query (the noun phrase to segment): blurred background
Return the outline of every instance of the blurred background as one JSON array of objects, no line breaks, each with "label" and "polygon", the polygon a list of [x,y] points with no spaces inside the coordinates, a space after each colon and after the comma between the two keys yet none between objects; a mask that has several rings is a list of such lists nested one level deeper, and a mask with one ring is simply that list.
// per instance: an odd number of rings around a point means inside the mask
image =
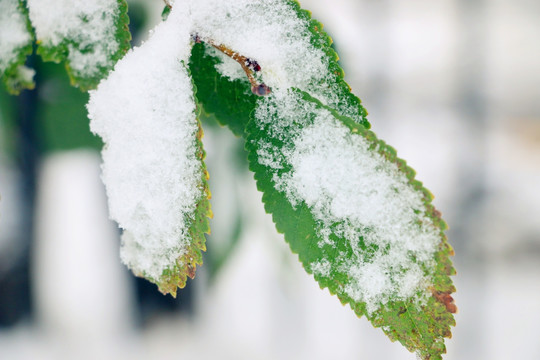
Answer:
[{"label": "blurred background", "polygon": [[[241,141],[213,123],[205,123],[205,142],[214,214],[204,265],[176,300],[161,295],[153,285],[133,277],[118,259],[119,230],[108,218],[104,190],[99,178],[99,140],[90,134],[84,106],[88,95],[70,87],[63,66],[29,59],[37,71],[37,88],[16,98],[0,92],[0,359],[216,359],[416,359],[399,344],[390,342],[382,332],[356,316],[308,276],[265,214],[251,174],[247,170]],[[417,172],[417,176],[436,197],[434,202],[450,226],[448,237],[455,250],[457,321],[452,340],[447,340],[447,359],[540,359],[540,174],[540,3],[536,0],[332,0],[304,0],[300,3],[325,25],[326,31],[332,36],[349,84],[368,110],[373,130],[391,145]],[[138,44],[159,20],[162,6],[158,0],[128,1],[134,44]]]}]

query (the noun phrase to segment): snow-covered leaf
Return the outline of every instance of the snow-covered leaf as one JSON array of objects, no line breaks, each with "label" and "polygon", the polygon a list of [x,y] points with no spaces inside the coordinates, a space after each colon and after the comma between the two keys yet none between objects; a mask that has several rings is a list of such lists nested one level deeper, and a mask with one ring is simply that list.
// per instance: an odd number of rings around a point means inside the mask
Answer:
[{"label": "snow-covered leaf", "polygon": [[125,0],[27,0],[30,18],[36,31],[37,41],[39,45],[37,52],[46,61],[60,62],[65,61],[66,68],[71,80],[72,84],[84,90],[95,88],[100,80],[112,69],[117,60],[121,58],[129,48],[129,42],[131,38],[128,28],[129,19],[127,15],[127,5]]},{"label": "snow-covered leaf", "polygon": [[130,52],[118,63],[107,79],[101,82],[97,90],[91,91],[88,108],[92,131],[100,135],[105,143],[103,154],[103,179],[107,188],[111,216],[123,229],[121,258],[135,273],[157,284],[162,292],[176,294],[177,287],[184,287],[187,276],[194,277],[196,265],[202,264],[201,250],[205,250],[204,233],[209,231],[207,216],[211,215],[204,157],[201,141],[202,133],[197,117],[198,111],[196,106],[191,78],[185,64],[188,60],[191,49],[188,18],[185,11],[180,8],[172,11],[167,21],[160,24],[146,43]]},{"label": "snow-covered leaf", "polygon": [[250,167],[253,171],[267,211],[272,214],[278,231],[283,233],[293,252],[297,253],[307,272],[312,273],[322,287],[326,287],[344,303],[348,303],[359,316],[366,315],[375,326],[381,327],[391,339],[398,340],[411,351],[416,351],[423,359],[437,359],[445,349],[443,337],[449,337],[455,310],[450,295],[455,290],[449,277],[455,272],[448,258],[452,251],[443,232],[447,227],[431,204],[431,196],[414,177],[414,171],[398,158],[394,150],[376,138],[374,134],[349,118],[343,116],[302,91],[288,89],[260,100],[247,129]]},{"label": "snow-covered leaf", "polygon": [[32,48],[33,36],[26,8],[21,0],[0,0],[0,78],[2,78],[9,92],[13,94],[17,94],[24,89],[31,89],[35,86],[33,80],[34,70],[24,66],[27,56],[32,53]]}]

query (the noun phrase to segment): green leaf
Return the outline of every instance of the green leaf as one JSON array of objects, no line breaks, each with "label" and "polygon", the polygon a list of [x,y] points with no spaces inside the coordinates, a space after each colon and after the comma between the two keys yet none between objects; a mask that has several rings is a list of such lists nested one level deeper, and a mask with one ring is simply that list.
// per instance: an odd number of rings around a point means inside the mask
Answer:
[{"label": "green leaf", "polygon": [[[30,7],[30,15],[36,29],[38,47],[37,52],[45,61],[64,62],[72,84],[85,91],[95,88],[101,79],[105,78],[108,73],[119,59],[129,50],[131,35],[128,28],[129,20],[127,13],[127,4],[125,0],[109,0],[108,4],[104,3],[97,7],[89,7],[87,13],[83,7],[78,13],[68,12],[62,19],[58,19],[60,27],[42,27],[43,17],[49,16],[50,9]],[[57,14],[62,14],[61,9]]]},{"label": "green leaf", "polygon": [[62,65],[50,62],[45,64],[37,56],[34,63],[41,84],[48,84],[52,85],[47,89],[47,97],[42,101],[37,102],[35,112],[40,115],[39,128],[41,149],[45,153],[78,149],[94,149],[98,151],[102,148],[103,144],[100,138],[95,136],[90,132],[85,104],[88,100],[88,95],[73,87],[65,73],[65,69]]},{"label": "green leaf", "polygon": [[[179,3],[166,19],[170,26],[159,28],[167,33],[169,41],[179,41],[174,31],[182,32],[185,41],[190,34],[195,44],[190,60],[197,96],[205,111],[246,139],[250,166],[255,175],[266,208],[307,271],[360,316],[364,315],[390,337],[425,359],[439,359],[444,351],[444,338],[449,336],[455,310],[451,293],[455,291],[449,276],[455,272],[448,257],[453,253],[444,236],[446,225],[431,204],[431,195],[414,177],[414,171],[398,158],[395,151],[370,132],[364,108],[345,82],[329,37],[322,30],[321,24],[315,21],[292,0],[277,0],[273,2],[257,2],[248,7],[234,10],[219,2],[202,4],[199,13],[188,3]],[[165,292],[175,293],[194,272],[205,246],[203,233],[208,231],[207,217],[210,213],[205,174],[200,189],[204,195],[190,224],[190,241],[186,253],[162,274],[162,267],[150,277]],[[156,80],[156,76],[144,77],[145,95],[152,95],[150,99],[161,99],[156,92],[170,76],[162,76],[150,90],[145,85]],[[251,88],[257,89],[265,81],[263,89],[275,86],[270,96],[262,98],[251,95]],[[239,62],[249,81],[235,73],[231,63],[217,49]],[[102,103],[118,104],[110,99],[117,93],[100,85]],[[227,47],[227,42],[248,52],[250,57],[236,49]],[[154,114],[159,107],[150,103],[148,114]],[[267,50],[259,47],[261,37],[265,39]],[[205,158],[198,136],[200,159]],[[130,71],[140,72],[144,67],[133,66]],[[245,37],[234,38],[239,32],[244,32]],[[149,53],[156,59],[157,48]],[[257,57],[258,50],[261,54],[260,65]],[[204,46],[199,35],[209,44]]]},{"label": "green leaf", "polygon": [[[431,203],[431,195],[414,177],[414,171],[396,156],[396,152],[363,126],[321,103],[306,93],[292,90],[285,97],[278,94],[261,100],[248,125],[246,146],[251,170],[255,173],[258,189],[262,192],[266,211],[272,214],[277,230],[284,235],[293,252],[297,254],[307,272],[312,273],[322,288],[327,288],[345,304],[349,304],[358,316],[366,316],[375,326],[380,327],[393,340],[397,340],[424,359],[439,359],[445,350],[444,338],[451,335],[450,329],[455,323],[452,313],[456,310],[450,295],[455,289],[449,276],[455,273],[448,256],[453,254],[444,234],[446,225]],[[362,159],[367,163],[373,161],[374,166],[355,163],[329,164],[334,174],[318,174],[320,164],[312,159],[333,151],[345,159]],[[404,220],[373,215],[368,211],[365,218],[356,217],[356,209],[371,209],[374,214],[380,209],[392,214],[404,214]],[[381,241],[376,237],[385,235],[388,229],[377,229],[377,221],[387,224],[390,229],[398,229],[395,237]],[[418,277],[417,271],[421,272],[420,281],[405,294],[400,293],[410,277]],[[385,270],[384,274],[357,275],[369,266],[382,266]],[[342,205],[343,194],[338,192],[357,189],[346,197],[350,201]],[[311,142],[305,138],[318,131],[323,134]],[[329,139],[324,136],[335,133],[343,134],[341,138]],[[328,183],[333,181],[338,190],[336,194]],[[408,238],[408,233],[419,234],[419,238]],[[380,292],[381,281],[389,288]],[[373,192],[387,195],[382,197],[372,196]],[[424,244],[427,233],[431,244]],[[383,185],[370,183],[376,179]],[[400,243],[402,237],[410,243]],[[395,264],[387,263],[395,258]],[[432,251],[423,250],[424,245]],[[400,208],[387,208],[394,205]]]},{"label": "green leaf", "polygon": [[34,71],[23,64],[26,62],[26,57],[32,53],[33,33],[28,16],[28,12],[23,1],[19,0],[0,0],[0,32],[2,33],[0,47],[0,75],[7,89],[11,94],[16,95],[20,93],[23,89],[33,89],[35,85],[33,79]]}]

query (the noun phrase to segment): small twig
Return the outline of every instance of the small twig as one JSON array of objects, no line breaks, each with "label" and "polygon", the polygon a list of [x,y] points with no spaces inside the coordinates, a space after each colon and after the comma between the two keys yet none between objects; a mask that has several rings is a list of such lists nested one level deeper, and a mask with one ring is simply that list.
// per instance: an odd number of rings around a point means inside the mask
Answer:
[{"label": "small twig", "polygon": [[250,68],[247,66],[248,62],[246,57],[235,52],[231,50],[225,46],[221,44],[217,45],[210,41],[208,42],[214,47],[240,64],[240,65],[247,75],[248,79],[252,86],[256,86],[258,85],[252,73]]},{"label": "small twig", "polygon": [[[206,42],[240,64],[246,75],[251,85],[251,89],[254,94],[261,96],[267,95],[271,93],[271,88],[263,83],[259,84],[253,75],[253,72],[257,72],[261,70],[260,65],[254,60],[246,57],[237,53],[232,50],[221,44],[215,44],[212,40],[207,40]],[[193,40],[196,42],[200,42],[199,36],[195,35]]]},{"label": "small twig", "polygon": [[[271,88],[266,85],[267,84],[261,83],[259,84],[253,75],[253,72],[259,72],[261,69],[261,67],[256,60],[251,59],[239,54],[221,44],[217,45],[212,40],[207,40],[206,42],[240,64],[246,75],[251,85],[251,89],[254,94],[260,96],[265,96],[271,93]],[[193,34],[192,37],[194,42],[199,43],[202,41],[197,34]],[[170,0],[163,0],[168,9],[172,9],[172,4],[171,6]]]}]

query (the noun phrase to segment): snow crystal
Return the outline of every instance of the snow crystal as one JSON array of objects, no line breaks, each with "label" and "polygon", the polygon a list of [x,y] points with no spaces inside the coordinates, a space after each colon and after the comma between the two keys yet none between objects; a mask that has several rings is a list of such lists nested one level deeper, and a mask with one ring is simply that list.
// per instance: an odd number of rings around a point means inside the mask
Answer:
[{"label": "snow crystal", "polygon": [[68,60],[74,73],[84,77],[96,75],[102,68],[112,66],[112,57],[118,50],[119,45],[115,37],[116,29],[115,22],[119,14],[119,4],[117,0],[28,0],[29,15],[36,32],[37,38],[45,47],[55,47],[65,43],[68,50]]},{"label": "snow crystal", "polygon": [[19,4],[19,0],[2,0],[0,3],[0,74],[4,73],[6,70],[12,63],[17,55],[17,51],[28,44],[31,40],[31,36],[26,26],[26,21],[24,15],[18,8]]},{"label": "snow crystal", "polygon": [[329,258],[311,265],[311,269],[317,274],[324,276],[330,272],[326,263],[341,264],[338,270],[349,274],[350,281],[341,290],[355,300],[365,302],[370,313],[392,298],[408,299],[427,287],[428,275],[421,268],[429,266],[440,240],[439,233],[427,215],[422,194],[416,191],[396,165],[369,148],[370,144],[362,137],[354,133],[325,109],[316,107],[313,103],[300,100],[299,95],[289,92],[278,92],[266,99],[261,99],[255,116],[259,126],[265,127],[271,136],[284,142],[283,148],[267,146],[261,150],[264,154],[259,163],[269,168],[274,175],[275,189],[284,192],[293,206],[304,203],[310,208],[319,226],[318,233],[322,238],[319,244],[323,249],[335,247],[329,235],[346,240],[352,250],[353,260],[344,255],[333,260]]},{"label": "snow crystal", "polygon": [[105,143],[103,154],[103,179],[107,187],[111,217],[124,229],[121,258],[135,272],[157,280],[165,270],[173,267],[177,258],[184,253],[189,242],[188,225],[202,193],[200,185],[203,169],[197,155],[196,135],[198,131],[192,85],[191,80],[184,65],[188,61],[191,47],[189,30],[190,24],[186,9],[179,7],[172,10],[167,20],[156,27],[150,39],[140,47],[131,51],[119,62],[106,80],[101,82],[97,90],[91,92],[88,108],[92,131],[100,135]]}]

